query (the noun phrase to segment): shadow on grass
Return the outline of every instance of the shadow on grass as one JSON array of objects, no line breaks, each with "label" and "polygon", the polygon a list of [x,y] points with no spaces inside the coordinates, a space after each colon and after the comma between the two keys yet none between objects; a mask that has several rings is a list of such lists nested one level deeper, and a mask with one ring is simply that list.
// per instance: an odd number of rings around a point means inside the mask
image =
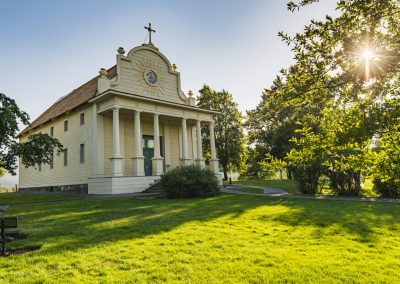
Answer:
[{"label": "shadow on grass", "polygon": [[321,238],[328,234],[331,235],[340,235],[349,234],[352,240],[363,243],[379,241],[380,229],[392,231],[394,235],[399,234],[400,230],[400,212],[399,214],[400,205],[396,204],[392,204],[352,202],[343,201],[343,202],[323,200],[296,200],[282,200],[281,205],[291,208],[290,213],[276,214],[272,216],[261,215],[259,220],[270,220],[296,228],[308,226],[313,228],[314,232],[314,237]]},{"label": "shadow on grass", "polygon": [[74,201],[60,204],[23,206],[13,207],[12,213],[18,215],[22,224],[22,229],[29,235],[26,240],[18,242],[17,247],[41,245],[46,243],[51,245],[43,247],[40,251],[47,254],[58,253],[64,250],[76,250],[122,240],[132,240],[169,231],[189,222],[200,222],[212,220],[225,216],[231,218],[238,218],[248,211],[264,206],[270,207],[279,206],[288,208],[285,212],[278,213],[273,210],[266,210],[271,213],[264,213],[260,211],[256,217],[260,222],[276,222],[288,225],[294,230],[299,226],[311,226],[317,237],[324,234],[324,230],[329,227],[334,227],[338,234],[345,232],[353,235],[356,241],[364,242],[377,241],[377,228],[388,228],[396,233],[399,229],[400,217],[398,213],[399,205],[307,200],[288,200],[247,196],[222,195],[214,198],[202,199],[171,200],[167,199],[141,200],[128,198],[120,199],[84,201]]}]

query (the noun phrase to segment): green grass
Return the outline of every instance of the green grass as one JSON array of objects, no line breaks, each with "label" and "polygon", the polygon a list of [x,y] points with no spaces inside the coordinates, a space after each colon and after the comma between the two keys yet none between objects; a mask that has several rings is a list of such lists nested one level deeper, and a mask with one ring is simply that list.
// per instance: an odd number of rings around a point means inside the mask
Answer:
[{"label": "green grass", "polygon": [[262,186],[276,188],[283,189],[287,191],[288,193],[293,194],[300,194],[296,187],[295,181],[291,180],[240,180],[238,181],[233,181],[234,184],[248,185],[251,186]]},{"label": "green grass", "polygon": [[374,282],[399,283],[400,251],[400,205],[394,204],[346,202],[315,200],[295,200],[247,196],[223,195],[214,198],[185,200],[119,198],[106,200],[85,200],[11,206],[5,215],[18,215],[21,228],[28,238],[9,244],[16,248],[40,246],[39,250],[26,254],[0,258],[0,283],[50,283],[105,283],[244,283],[295,282],[334,283],[353,282],[357,283]]},{"label": "green grass", "polygon": [[44,194],[35,194],[17,193],[13,192],[15,193],[0,193],[0,204],[12,204],[25,203],[44,202],[53,201],[68,200],[72,200],[79,199],[78,197],[64,196],[60,196]]}]

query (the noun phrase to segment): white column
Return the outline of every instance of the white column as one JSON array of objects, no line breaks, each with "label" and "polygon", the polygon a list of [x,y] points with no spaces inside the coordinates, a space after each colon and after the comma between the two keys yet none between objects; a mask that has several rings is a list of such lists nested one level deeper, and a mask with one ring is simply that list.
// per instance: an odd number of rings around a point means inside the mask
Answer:
[{"label": "white column", "polygon": [[111,172],[112,176],[122,176],[123,174],[122,163],[122,159],[123,159],[120,153],[120,135],[119,126],[120,128],[119,121],[119,108],[115,107],[114,109],[113,107],[113,122],[112,143],[112,153],[111,164],[112,162]]},{"label": "white column", "polygon": [[140,111],[134,111],[134,129],[135,147],[135,151],[133,159],[133,175],[136,176],[143,176],[145,175],[144,168],[144,160],[142,144],[141,126],[140,115]]},{"label": "white column", "polygon": [[168,171],[170,168],[171,164],[170,145],[170,129],[169,124],[168,122],[164,122],[164,151],[165,167],[165,171]]},{"label": "white column", "polygon": [[160,154],[160,144],[159,125],[159,118],[158,114],[153,114],[153,125],[154,143],[154,157],[152,158],[157,158],[161,157]]},{"label": "white column", "polygon": [[163,159],[160,154],[160,144],[159,123],[159,118],[158,114],[153,114],[153,125],[154,145],[154,155],[152,159],[152,175],[155,176],[162,175],[163,173]]},{"label": "white column", "polygon": [[181,124],[182,132],[182,150],[181,165],[186,165],[190,164],[190,160],[188,156],[188,144],[187,133],[186,118],[182,118]]},{"label": "white column", "polygon": [[209,126],[210,132],[210,141],[211,155],[209,163],[210,165],[210,170],[216,174],[220,173],[219,172],[219,169],[218,160],[216,157],[215,143],[214,128],[214,123],[215,122],[211,121]]},{"label": "white column", "polygon": [[113,108],[113,141],[112,145],[113,153],[112,152],[113,157],[120,157],[120,143],[119,124],[119,109],[117,108]]},{"label": "white column", "polygon": [[214,127],[214,121],[210,122],[210,127],[209,125],[210,133],[210,141],[211,155],[211,159],[216,159],[215,141]]},{"label": "white column", "polygon": [[202,143],[201,128],[201,124],[200,120],[197,120],[196,123],[196,130],[197,148],[197,153],[196,164],[200,166],[200,167],[204,167],[205,166],[205,162],[203,158],[202,151]]},{"label": "white column", "polygon": [[134,114],[135,118],[134,119],[134,126],[135,144],[135,156],[143,156],[142,139],[141,130],[140,111],[135,111]]}]

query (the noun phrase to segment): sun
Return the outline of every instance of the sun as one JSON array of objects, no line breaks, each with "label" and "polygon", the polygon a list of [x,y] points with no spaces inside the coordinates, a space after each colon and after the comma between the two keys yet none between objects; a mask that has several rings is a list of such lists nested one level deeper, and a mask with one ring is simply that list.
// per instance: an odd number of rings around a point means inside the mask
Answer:
[{"label": "sun", "polygon": [[365,49],[364,49],[362,53],[362,57],[367,61],[368,59],[368,61],[374,58],[374,53],[371,49],[367,48]]},{"label": "sun", "polygon": [[370,78],[370,61],[372,61],[375,59],[375,55],[374,51],[367,47],[362,51],[362,57],[365,63],[365,78],[367,82]]}]

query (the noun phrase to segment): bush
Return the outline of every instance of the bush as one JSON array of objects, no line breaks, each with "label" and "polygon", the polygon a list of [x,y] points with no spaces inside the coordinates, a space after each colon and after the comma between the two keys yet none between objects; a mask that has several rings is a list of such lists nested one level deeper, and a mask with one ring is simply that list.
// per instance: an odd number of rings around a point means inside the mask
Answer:
[{"label": "bush", "polygon": [[290,170],[297,185],[297,189],[304,194],[315,194],[319,192],[319,187],[321,175],[321,164],[317,162],[310,164],[299,164],[295,167],[291,165]]},{"label": "bush", "polygon": [[358,171],[351,169],[346,170],[341,170],[343,171],[335,170],[325,170],[324,172],[330,181],[330,186],[334,192],[341,196],[356,196],[360,194],[361,190],[361,175],[360,171]]},{"label": "bush", "polygon": [[394,198],[400,198],[400,184],[395,182],[394,180],[384,181],[379,180],[381,179],[376,178],[373,180],[374,186],[374,190],[375,190],[383,196],[381,197]]},{"label": "bush", "polygon": [[162,176],[161,180],[161,184],[163,188],[166,192],[167,197],[172,198],[180,198],[203,197],[215,196],[215,195],[219,194],[218,181],[213,172],[195,165],[190,165],[188,166],[181,166],[173,169]]}]

